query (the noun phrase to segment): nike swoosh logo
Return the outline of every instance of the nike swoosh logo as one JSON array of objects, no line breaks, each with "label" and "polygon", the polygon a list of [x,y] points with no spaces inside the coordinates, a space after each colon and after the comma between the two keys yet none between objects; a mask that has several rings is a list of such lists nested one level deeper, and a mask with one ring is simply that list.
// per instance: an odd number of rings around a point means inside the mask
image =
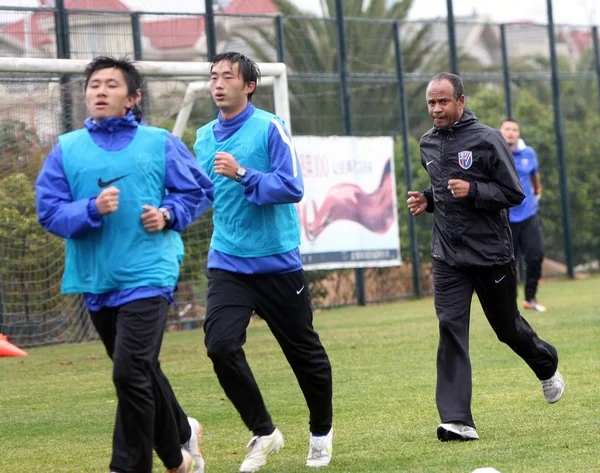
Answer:
[{"label": "nike swoosh logo", "polygon": [[101,188],[107,187],[116,182],[128,176],[129,174],[130,173],[123,175],[113,179],[107,181],[103,181],[100,177],[98,180],[98,186]]},{"label": "nike swoosh logo", "polygon": [[500,283],[506,276],[507,275],[505,275],[500,278],[501,279],[495,280],[496,285],[497,284]]},{"label": "nike swoosh logo", "polygon": [[270,453],[270,450],[274,444],[275,443],[275,439],[272,439],[268,445],[267,446],[263,448],[263,452],[266,456],[267,455]]},{"label": "nike swoosh logo", "polygon": [[426,166],[427,166],[433,162],[435,161],[433,160],[428,161],[426,162]]},{"label": "nike swoosh logo", "polygon": [[305,286],[303,285],[301,289],[296,291],[297,295],[298,295],[304,290]]}]

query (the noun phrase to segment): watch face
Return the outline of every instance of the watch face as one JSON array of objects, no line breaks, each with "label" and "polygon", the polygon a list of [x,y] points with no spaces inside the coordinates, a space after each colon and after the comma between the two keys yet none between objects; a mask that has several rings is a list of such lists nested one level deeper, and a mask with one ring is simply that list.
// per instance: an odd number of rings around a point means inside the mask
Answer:
[{"label": "watch face", "polygon": [[169,223],[171,219],[171,216],[169,210],[165,208],[166,209],[160,209],[163,215],[166,222]]}]

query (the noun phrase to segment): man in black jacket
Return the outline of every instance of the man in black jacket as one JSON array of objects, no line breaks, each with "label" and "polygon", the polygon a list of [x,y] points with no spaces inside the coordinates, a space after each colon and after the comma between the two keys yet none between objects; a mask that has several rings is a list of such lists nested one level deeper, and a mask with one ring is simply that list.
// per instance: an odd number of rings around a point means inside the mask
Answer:
[{"label": "man in black jacket", "polygon": [[436,434],[441,441],[478,439],[471,411],[472,379],[468,348],[471,298],[475,290],[487,318],[499,340],[505,343],[527,363],[541,382],[545,399],[551,403],[558,402],[564,391],[564,382],[558,370],[558,357],[555,347],[540,339],[520,313],[516,303],[516,268],[507,209],[520,204],[524,196],[511,153],[501,134],[496,130],[480,123],[472,112],[465,108],[464,86],[460,77],[449,73],[439,73],[429,82],[426,93],[428,109],[434,125],[421,139],[421,163],[430,176],[431,186],[423,192],[409,191],[407,205],[415,217],[426,211],[434,213],[432,248],[434,286],[434,301],[439,324],[436,400],[441,422]]}]

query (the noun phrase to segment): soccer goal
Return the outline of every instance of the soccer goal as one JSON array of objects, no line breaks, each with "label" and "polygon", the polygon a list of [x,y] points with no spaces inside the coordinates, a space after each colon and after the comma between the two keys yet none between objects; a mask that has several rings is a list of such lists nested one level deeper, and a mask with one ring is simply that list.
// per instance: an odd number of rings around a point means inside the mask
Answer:
[{"label": "soccer goal", "polygon": [[[33,185],[45,158],[61,133],[82,127],[87,114],[85,103],[83,73],[88,62],[83,60],[22,58],[0,58],[0,331],[9,337],[9,341],[24,347],[51,343],[79,341],[96,336],[81,298],[60,295],[60,287],[64,256],[64,242],[42,230],[37,221]],[[150,62],[140,61],[135,63],[144,77],[142,107],[145,121],[150,125],[164,127],[174,132],[190,147],[193,143],[196,129],[216,117],[208,89],[209,63],[179,62]],[[177,308],[169,316],[170,327],[192,328],[200,325],[204,314],[206,257],[212,229],[211,214],[206,214],[183,233],[186,255],[176,295]],[[277,114],[290,126],[290,115],[286,66],[280,63],[261,63],[262,85],[252,99],[254,103]]]}]

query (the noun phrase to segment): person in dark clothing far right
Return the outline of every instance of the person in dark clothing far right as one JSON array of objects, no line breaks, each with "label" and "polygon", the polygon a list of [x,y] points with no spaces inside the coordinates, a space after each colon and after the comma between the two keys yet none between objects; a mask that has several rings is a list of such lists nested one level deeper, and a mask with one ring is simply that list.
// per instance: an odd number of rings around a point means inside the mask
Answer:
[{"label": "person in dark clothing far right", "polygon": [[543,245],[540,220],[538,215],[539,203],[542,193],[542,188],[537,157],[535,151],[520,139],[520,126],[515,120],[507,119],[502,123],[500,130],[512,152],[518,174],[526,197],[521,204],[510,209],[509,216],[514,245],[515,255],[523,254],[526,271],[523,308],[545,312],[547,308],[538,302],[536,296],[539,281],[542,273],[543,251]]},{"label": "person in dark clothing far right", "polygon": [[431,79],[426,92],[427,108],[435,126],[421,137],[421,163],[430,176],[431,186],[423,192],[408,191],[407,206],[415,217],[426,211],[434,213],[432,248],[434,286],[434,302],[439,323],[439,344],[437,356],[437,376],[436,401],[441,422],[437,430],[439,441],[479,439],[471,411],[472,384],[469,351],[470,310],[472,295],[476,292],[486,316],[496,335],[526,362],[540,380],[545,398],[550,403],[557,402],[563,394],[565,384],[558,370],[558,356],[555,347],[540,339],[519,312],[516,302],[516,267],[507,210],[521,203],[524,196],[509,148],[499,132],[478,122],[473,112],[465,108],[464,86],[459,76],[442,72]]}]

